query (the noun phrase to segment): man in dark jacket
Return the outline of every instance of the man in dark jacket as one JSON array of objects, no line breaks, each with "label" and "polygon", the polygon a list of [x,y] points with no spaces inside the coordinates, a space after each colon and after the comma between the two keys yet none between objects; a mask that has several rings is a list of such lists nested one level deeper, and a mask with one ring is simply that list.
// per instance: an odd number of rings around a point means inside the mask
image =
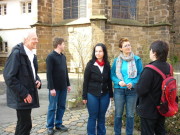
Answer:
[{"label": "man in dark jacket", "polygon": [[31,114],[31,112],[32,108],[36,108],[39,107],[39,101],[37,88],[41,88],[41,82],[37,74],[38,69],[37,58],[34,54],[32,50],[35,49],[38,42],[38,40],[37,36],[35,32],[30,32],[24,40],[24,43],[21,43],[17,45],[13,48],[11,53],[7,60],[4,70],[3,74],[7,88],[7,103],[8,107],[15,109],[16,109],[17,113],[17,123],[16,128],[15,135],[29,135],[32,127]]},{"label": "man in dark jacket", "polygon": [[[138,95],[137,110],[137,114],[140,116],[141,120],[141,135],[165,135],[165,129],[164,125],[165,121],[165,117],[160,115],[160,114],[157,109],[156,106],[160,104],[161,93],[162,93],[161,87],[163,79],[162,78],[157,72],[152,69],[148,68],[144,68],[139,81],[137,84],[136,88]],[[150,64],[155,66],[160,69],[163,73],[167,75],[170,74],[170,68],[168,63],[166,62],[169,49],[167,43],[162,41],[156,41],[151,44],[150,49],[150,58],[152,61]]]},{"label": "man in dark jacket", "polygon": [[48,134],[51,135],[55,132],[54,131],[53,129],[55,125],[56,130],[66,131],[69,129],[68,128],[61,124],[63,123],[62,120],[65,110],[66,99],[67,95],[67,90],[69,93],[71,89],[69,80],[67,66],[66,62],[66,58],[64,54],[61,52],[63,52],[65,47],[64,40],[65,39],[59,38],[55,38],[53,42],[53,44],[54,50],[48,55],[46,60],[47,70],[47,78],[49,93],[49,104],[48,109],[47,122]]}]

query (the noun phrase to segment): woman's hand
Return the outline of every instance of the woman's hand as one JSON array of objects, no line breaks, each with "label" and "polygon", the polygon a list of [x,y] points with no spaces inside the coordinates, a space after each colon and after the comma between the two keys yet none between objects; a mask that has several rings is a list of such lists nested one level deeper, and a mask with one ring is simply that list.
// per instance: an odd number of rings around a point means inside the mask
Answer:
[{"label": "woman's hand", "polygon": [[86,104],[87,104],[87,100],[83,100],[83,103]]},{"label": "woman's hand", "polygon": [[124,81],[120,81],[119,84],[121,87],[127,86],[125,82]]},{"label": "woman's hand", "polygon": [[71,86],[69,86],[67,87],[68,93],[71,91]]},{"label": "woman's hand", "polygon": [[127,88],[130,89],[132,88],[132,83],[128,83],[130,84],[127,84]]}]

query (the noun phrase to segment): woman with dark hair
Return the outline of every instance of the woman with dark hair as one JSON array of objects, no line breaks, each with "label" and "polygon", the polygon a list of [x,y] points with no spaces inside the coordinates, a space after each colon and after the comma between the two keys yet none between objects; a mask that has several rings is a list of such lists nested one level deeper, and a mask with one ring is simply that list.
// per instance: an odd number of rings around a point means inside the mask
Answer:
[{"label": "woman with dark hair", "polygon": [[105,120],[105,115],[111,98],[113,97],[112,84],[110,77],[110,65],[108,61],[108,59],[107,50],[105,45],[101,43],[99,43],[93,48],[92,58],[87,64],[84,75],[83,92],[82,99],[83,97],[83,103],[87,105],[87,107],[89,115],[87,126],[87,134],[90,135],[97,135],[95,134],[102,135],[106,135]]},{"label": "woman with dark hair", "polygon": [[[165,121],[165,117],[160,115],[160,114],[156,108],[156,106],[160,104],[160,100],[162,92],[161,87],[163,79],[162,78],[155,70],[148,68],[144,68],[139,81],[136,87],[137,93],[138,93],[137,112],[141,119],[141,135],[165,135],[165,129],[164,125]],[[153,42],[150,47],[150,51],[149,55],[152,62],[148,63],[160,69],[163,73],[167,75],[170,74],[170,67],[168,63],[167,62],[166,63],[168,54],[169,48],[167,43],[163,41],[157,41]]]},{"label": "woman with dark hair", "polygon": [[120,55],[116,58],[115,58],[111,71],[111,78],[114,84],[114,96],[115,110],[114,125],[114,129],[115,135],[121,135],[122,122],[122,118],[124,110],[125,105],[126,107],[126,135],[133,135],[134,121],[134,115],[136,102],[137,96],[136,92],[134,88],[139,79],[142,69],[142,62],[139,56],[134,55],[134,54],[131,50],[131,45],[128,39],[127,38],[123,38],[119,40]]}]

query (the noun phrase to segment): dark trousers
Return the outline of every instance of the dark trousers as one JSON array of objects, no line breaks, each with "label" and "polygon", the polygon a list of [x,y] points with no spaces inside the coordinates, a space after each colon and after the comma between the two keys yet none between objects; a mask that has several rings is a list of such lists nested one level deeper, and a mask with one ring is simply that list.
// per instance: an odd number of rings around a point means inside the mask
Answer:
[{"label": "dark trousers", "polygon": [[31,113],[31,109],[24,109],[22,110],[16,110],[17,112],[17,123],[16,128],[15,135],[30,135],[31,128],[32,128]]},{"label": "dark trousers", "polygon": [[141,135],[165,135],[165,129],[164,125],[165,121],[165,117],[161,116],[157,119],[150,119],[142,118],[141,116]]}]

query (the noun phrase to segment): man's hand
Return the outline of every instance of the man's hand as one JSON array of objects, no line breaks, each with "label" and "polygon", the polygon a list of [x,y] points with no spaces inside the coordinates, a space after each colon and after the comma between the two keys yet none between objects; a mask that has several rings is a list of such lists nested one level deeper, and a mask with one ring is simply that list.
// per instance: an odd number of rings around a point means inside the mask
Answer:
[{"label": "man's hand", "polygon": [[71,86],[68,86],[67,89],[69,93],[71,90]]},{"label": "man's hand", "polygon": [[83,100],[83,103],[86,104],[87,104],[87,100]]},{"label": "man's hand", "polygon": [[35,83],[36,83],[36,88],[38,88],[39,89],[41,85],[41,82],[37,80]]},{"label": "man's hand", "polygon": [[28,94],[28,95],[24,100],[25,103],[31,103],[32,102],[32,98],[30,94]]},{"label": "man's hand", "polygon": [[126,84],[124,81],[120,81],[119,84],[122,88],[123,87],[127,85]]},{"label": "man's hand", "polygon": [[57,90],[54,89],[50,90],[51,97],[52,96],[56,96],[56,91]]}]

